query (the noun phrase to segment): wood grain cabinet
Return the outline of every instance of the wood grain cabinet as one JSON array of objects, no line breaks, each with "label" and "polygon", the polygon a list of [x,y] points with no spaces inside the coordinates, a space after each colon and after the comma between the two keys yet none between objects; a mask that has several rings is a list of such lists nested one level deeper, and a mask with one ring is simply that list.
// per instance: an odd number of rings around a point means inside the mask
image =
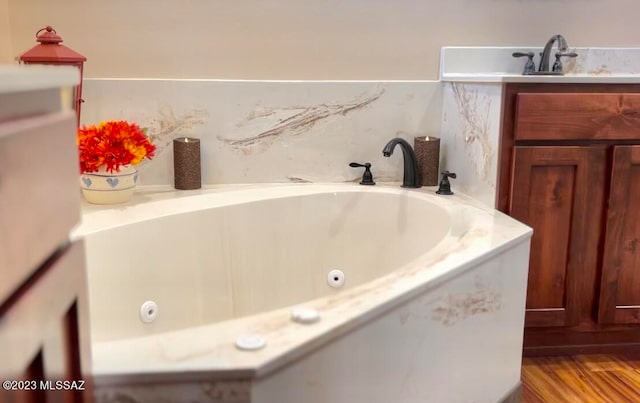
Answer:
[{"label": "wood grain cabinet", "polygon": [[509,84],[505,86],[498,195],[498,209],[533,227],[525,321],[525,355],[631,351],[640,351],[640,85]]},{"label": "wood grain cabinet", "polygon": [[599,147],[516,146],[514,150],[514,163],[512,197],[509,215],[535,228],[531,246],[527,301],[526,326],[575,326],[588,311],[582,312],[591,302],[592,284],[596,274],[597,256],[603,199],[606,156],[606,149]]},{"label": "wood grain cabinet", "polygon": [[[81,197],[79,193],[76,136],[76,114],[62,107],[59,83],[46,83],[52,80],[48,72],[16,75],[26,90],[19,90],[19,83],[12,87],[3,75],[9,73],[0,69],[0,379],[3,383],[0,393],[0,403],[51,403],[55,402],[76,403],[93,401],[90,371],[90,357],[87,286],[83,241],[70,242],[69,235],[73,227],[79,223],[81,215]],[[42,90],[34,89],[34,82],[46,87]]]},{"label": "wood grain cabinet", "polygon": [[640,161],[640,145],[638,146],[614,146],[611,179],[611,188],[606,219],[606,228],[599,299],[598,322],[604,324],[640,324]]}]

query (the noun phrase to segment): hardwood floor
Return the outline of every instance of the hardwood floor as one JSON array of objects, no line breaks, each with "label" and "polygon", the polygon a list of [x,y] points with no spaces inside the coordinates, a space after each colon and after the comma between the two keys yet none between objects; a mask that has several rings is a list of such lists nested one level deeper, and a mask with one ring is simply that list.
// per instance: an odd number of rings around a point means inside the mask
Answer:
[{"label": "hardwood floor", "polygon": [[640,403],[640,355],[634,357],[614,355],[586,355],[582,356],[552,357],[523,357],[522,376],[523,389],[522,394],[522,402],[533,403]]}]

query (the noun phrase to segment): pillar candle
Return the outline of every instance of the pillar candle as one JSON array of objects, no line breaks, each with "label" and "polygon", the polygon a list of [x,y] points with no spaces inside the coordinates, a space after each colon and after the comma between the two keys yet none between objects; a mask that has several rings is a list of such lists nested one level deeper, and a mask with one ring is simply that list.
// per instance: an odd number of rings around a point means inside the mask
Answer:
[{"label": "pillar candle", "polygon": [[438,179],[440,148],[440,140],[438,137],[426,136],[414,137],[414,149],[416,156],[419,170],[420,169],[422,185],[425,186],[436,186],[438,183],[439,177]]},{"label": "pillar candle", "polygon": [[174,179],[174,185],[176,189],[184,190],[197,189],[201,188],[201,167],[200,144],[200,140],[196,138],[181,137],[173,140]]}]

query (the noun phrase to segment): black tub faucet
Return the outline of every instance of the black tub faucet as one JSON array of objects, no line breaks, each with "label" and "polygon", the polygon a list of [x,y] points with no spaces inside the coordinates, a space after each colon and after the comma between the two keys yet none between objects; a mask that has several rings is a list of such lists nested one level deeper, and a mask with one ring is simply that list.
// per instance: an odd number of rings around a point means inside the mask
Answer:
[{"label": "black tub faucet", "polygon": [[403,182],[402,187],[413,188],[421,188],[420,172],[418,168],[417,159],[413,149],[407,141],[398,137],[390,140],[383,149],[383,156],[390,157],[393,153],[395,146],[399,144],[403,153],[404,167]]}]

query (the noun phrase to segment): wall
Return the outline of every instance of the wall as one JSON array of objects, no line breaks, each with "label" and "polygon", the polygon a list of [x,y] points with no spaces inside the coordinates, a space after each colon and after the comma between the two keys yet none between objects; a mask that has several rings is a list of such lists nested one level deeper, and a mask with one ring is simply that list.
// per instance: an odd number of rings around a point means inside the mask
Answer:
[{"label": "wall", "polygon": [[34,46],[34,32],[49,23],[63,36],[66,44],[88,56],[86,77],[180,77],[260,79],[437,79],[440,46],[449,45],[513,45],[542,46],[552,34],[563,33],[571,46],[637,46],[637,39],[628,29],[636,25],[640,4],[637,0],[453,0],[444,1],[390,0],[327,0],[320,2],[289,0],[224,1],[220,0],[108,0],[57,0],[0,0],[0,11],[4,2],[9,2],[12,49],[15,54]]},{"label": "wall", "polygon": [[10,39],[9,16],[9,0],[0,0],[0,63],[7,63],[11,62],[12,58],[11,43]]}]

